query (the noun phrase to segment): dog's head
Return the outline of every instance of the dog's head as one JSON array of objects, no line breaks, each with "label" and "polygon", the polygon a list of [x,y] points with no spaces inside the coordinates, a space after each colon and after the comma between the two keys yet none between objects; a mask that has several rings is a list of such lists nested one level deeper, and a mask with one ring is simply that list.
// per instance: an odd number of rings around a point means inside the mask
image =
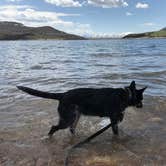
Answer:
[{"label": "dog's head", "polygon": [[143,102],[142,104],[143,98],[143,93],[147,87],[145,87],[143,88],[138,90],[137,88],[136,90],[136,86],[135,81],[132,81],[129,87],[126,87],[127,90],[129,94],[129,106],[134,106],[138,108],[142,108],[143,106]]}]

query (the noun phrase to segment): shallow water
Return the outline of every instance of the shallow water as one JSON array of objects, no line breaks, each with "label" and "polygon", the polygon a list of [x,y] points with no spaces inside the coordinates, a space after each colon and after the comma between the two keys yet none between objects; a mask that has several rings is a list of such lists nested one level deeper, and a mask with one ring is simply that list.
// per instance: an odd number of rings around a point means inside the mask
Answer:
[{"label": "shallow water", "polygon": [[4,166],[11,165],[45,165],[63,165],[64,156],[68,148],[75,143],[85,138],[110,122],[106,119],[87,117],[82,117],[78,126],[76,138],[72,138],[68,130],[58,132],[50,142],[43,138],[47,133],[51,125],[58,123],[57,108],[57,102],[38,98],[27,95],[17,90],[15,85],[24,85],[35,88],[55,92],[62,92],[72,88],[85,87],[123,87],[129,84],[130,80],[136,80],[138,87],[149,86],[145,93],[143,109],[138,109],[130,108],[126,110],[125,119],[120,125],[120,134],[119,138],[114,138],[110,129],[87,145],[78,149],[71,155],[70,160],[71,165],[76,166],[82,166],[133,165],[166,165],[166,128],[166,64],[166,39],[146,39],[136,40],[115,40],[59,41],[50,40],[42,41],[0,41],[0,105],[0,165]]}]

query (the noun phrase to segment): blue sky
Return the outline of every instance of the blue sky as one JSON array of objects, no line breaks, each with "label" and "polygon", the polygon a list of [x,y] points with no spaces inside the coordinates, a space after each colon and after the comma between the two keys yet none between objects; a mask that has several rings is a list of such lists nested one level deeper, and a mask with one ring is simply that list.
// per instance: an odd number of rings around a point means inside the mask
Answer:
[{"label": "blue sky", "polygon": [[123,35],[129,32],[136,33],[157,30],[162,28],[166,26],[166,7],[166,0],[0,0],[0,21],[14,21],[21,22],[29,26],[43,26],[47,25],[71,33],[87,36],[112,36]]}]

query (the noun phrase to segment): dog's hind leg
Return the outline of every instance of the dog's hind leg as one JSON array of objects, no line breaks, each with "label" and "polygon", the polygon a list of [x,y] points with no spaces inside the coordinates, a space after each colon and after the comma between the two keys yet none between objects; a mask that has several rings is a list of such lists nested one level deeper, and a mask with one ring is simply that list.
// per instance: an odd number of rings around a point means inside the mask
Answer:
[{"label": "dog's hind leg", "polygon": [[73,109],[73,106],[69,106],[68,108],[64,107],[60,107],[62,106],[58,107],[58,111],[60,116],[59,124],[55,126],[52,126],[48,134],[50,137],[57,131],[61,129],[65,129],[71,126],[73,123],[75,119],[75,113]]},{"label": "dog's hind leg", "polygon": [[62,119],[60,119],[59,124],[55,126],[52,126],[48,134],[50,137],[57,131],[61,129],[65,129],[65,128],[69,127],[69,123],[66,121]]},{"label": "dog's hind leg", "polygon": [[80,116],[81,115],[79,111],[76,110],[75,113],[75,119],[71,126],[70,127],[70,131],[72,135],[75,135],[75,129],[79,120]]}]

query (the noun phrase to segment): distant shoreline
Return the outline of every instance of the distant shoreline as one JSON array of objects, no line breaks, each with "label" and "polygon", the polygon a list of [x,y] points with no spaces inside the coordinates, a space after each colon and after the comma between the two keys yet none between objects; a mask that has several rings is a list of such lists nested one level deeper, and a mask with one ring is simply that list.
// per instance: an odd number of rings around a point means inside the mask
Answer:
[{"label": "distant shoreline", "polygon": [[151,40],[156,39],[166,39],[166,37],[150,37],[152,38],[148,37],[144,37],[140,38],[103,38],[105,39],[101,38],[103,39],[95,38],[97,39],[92,38],[78,39],[77,40],[73,39],[42,39],[44,38],[38,39],[16,39],[18,40],[13,39],[7,40],[8,39],[0,40],[0,42],[3,41],[86,41],[88,40],[93,41],[97,40],[95,41],[99,40],[97,41],[102,40],[100,41],[105,40],[142,40],[147,39]]},{"label": "distant shoreline", "polygon": [[76,41],[89,40],[87,39],[47,39],[40,38],[36,39],[2,39],[4,40],[0,39],[0,41],[40,41],[41,40],[46,41],[50,40],[55,41]]},{"label": "distant shoreline", "polygon": [[49,26],[37,27],[30,27],[26,26],[21,23],[16,22],[0,21],[0,41],[7,41],[14,40],[12,41],[19,40],[106,40],[133,39],[144,39],[146,38],[151,39],[160,38],[158,39],[165,38],[166,38],[166,28],[164,28],[158,31],[149,32],[141,33],[129,34],[125,36],[121,37],[120,36],[116,37],[85,37],[73,34],[71,34],[55,29],[54,28]]},{"label": "distant shoreline", "polygon": [[129,34],[123,37],[123,39],[124,39],[128,38],[126,39],[131,38],[166,38],[166,28],[162,28],[164,29],[161,29],[157,31],[148,32],[142,33],[137,33]]}]

